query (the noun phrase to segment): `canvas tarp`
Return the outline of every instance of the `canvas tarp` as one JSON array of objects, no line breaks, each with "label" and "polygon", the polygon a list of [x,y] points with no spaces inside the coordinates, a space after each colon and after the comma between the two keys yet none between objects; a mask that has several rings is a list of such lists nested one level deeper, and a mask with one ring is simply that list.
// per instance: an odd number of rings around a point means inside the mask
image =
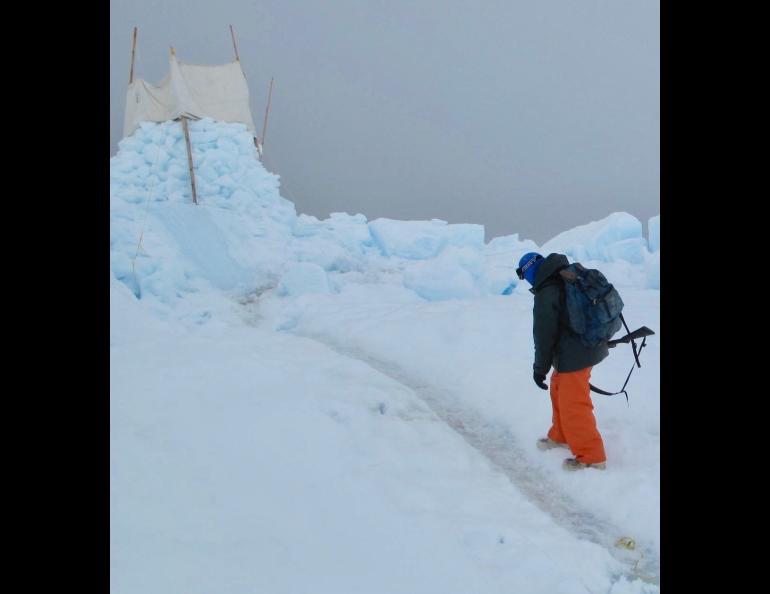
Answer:
[{"label": "canvas tarp", "polygon": [[130,136],[142,121],[163,122],[183,116],[193,119],[208,117],[218,121],[244,123],[253,133],[255,129],[249,106],[249,91],[240,63],[236,62],[214,66],[193,65],[180,63],[173,54],[170,58],[170,72],[159,84],[154,85],[140,79],[134,80],[128,87],[124,125],[124,137]]}]

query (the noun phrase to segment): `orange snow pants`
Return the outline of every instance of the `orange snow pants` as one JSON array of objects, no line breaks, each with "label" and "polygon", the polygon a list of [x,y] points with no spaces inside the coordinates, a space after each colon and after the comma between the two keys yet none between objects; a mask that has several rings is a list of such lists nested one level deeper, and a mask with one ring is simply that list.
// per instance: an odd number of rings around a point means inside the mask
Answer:
[{"label": "orange snow pants", "polygon": [[579,462],[588,464],[606,462],[606,457],[603,442],[596,425],[590,393],[589,380],[592,368],[588,367],[574,372],[559,373],[555,369],[551,375],[550,390],[553,414],[552,425],[547,436],[556,442],[568,444],[573,454]]}]

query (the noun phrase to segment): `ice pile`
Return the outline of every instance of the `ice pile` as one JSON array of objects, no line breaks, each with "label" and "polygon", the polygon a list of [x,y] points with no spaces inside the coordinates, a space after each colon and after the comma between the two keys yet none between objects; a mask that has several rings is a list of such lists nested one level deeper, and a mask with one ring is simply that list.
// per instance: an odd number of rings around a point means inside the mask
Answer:
[{"label": "ice pile", "polygon": [[516,234],[485,241],[483,225],[451,224],[441,220],[403,221],[381,218],[370,221],[362,214],[333,213],[327,220],[297,213],[294,204],[280,196],[278,176],[267,171],[258,159],[251,135],[242,124],[217,123],[207,118],[190,124],[198,206],[192,203],[186,147],[180,123],[144,124],[130,137],[123,140],[110,163],[110,241],[112,274],[139,298],[152,298],[168,303],[209,286],[220,290],[248,292],[275,287],[286,297],[318,292],[334,292],[351,283],[400,284],[428,301],[500,295],[518,287],[515,271],[520,256],[528,251],[560,252],[589,266],[599,267],[619,286],[659,289],[659,215],[649,220],[649,250],[639,220],[626,213],[613,213],[604,219],[563,232],[540,247]]}]

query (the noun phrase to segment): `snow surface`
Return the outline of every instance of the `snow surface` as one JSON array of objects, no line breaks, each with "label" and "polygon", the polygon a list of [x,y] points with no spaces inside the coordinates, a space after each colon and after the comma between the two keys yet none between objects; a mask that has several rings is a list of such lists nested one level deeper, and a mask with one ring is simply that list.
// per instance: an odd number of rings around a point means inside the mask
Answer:
[{"label": "snow surface", "polygon": [[[110,161],[111,529],[111,592],[175,593],[420,592],[634,593],[659,591],[660,518],[659,303],[659,216],[649,222],[650,252],[637,219],[623,212],[562,233],[541,247],[514,234],[485,242],[483,226],[430,221],[367,220],[363,214],[335,213],[325,220],[301,214],[279,194],[279,178],[263,169],[245,126],[201,120],[190,125],[199,203],[192,205],[184,141],[179,123],[143,124]],[[629,384],[630,403],[621,396],[593,398],[608,457],[608,471],[563,472],[564,450],[538,451],[533,443],[549,429],[549,397],[532,383],[532,295],[513,273],[522,253],[560,251],[590,267],[599,267],[621,291],[629,324],[655,329]],[[621,386],[633,362],[629,346],[619,346],[593,372],[592,383],[614,391]],[[637,541],[634,551],[621,551],[613,544],[623,535]]]}]

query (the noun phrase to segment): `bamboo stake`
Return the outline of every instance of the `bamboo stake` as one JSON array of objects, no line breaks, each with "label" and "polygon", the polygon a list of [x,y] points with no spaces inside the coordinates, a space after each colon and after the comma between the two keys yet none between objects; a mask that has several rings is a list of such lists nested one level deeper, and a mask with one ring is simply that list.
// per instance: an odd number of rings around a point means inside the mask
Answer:
[{"label": "bamboo stake", "polygon": [[131,62],[130,71],[129,86],[133,81],[134,68],[135,56],[136,43],[137,35],[137,28],[136,25],[133,29],[133,36],[132,45]]},{"label": "bamboo stake", "polygon": [[191,182],[193,203],[197,205],[197,196],[192,157],[188,125],[186,117],[180,117],[184,133],[188,157],[188,164]]},{"label": "bamboo stake", "polygon": [[264,121],[261,139],[262,150],[264,150],[265,138],[267,126],[268,118],[269,111],[271,103],[271,99],[273,84],[273,79],[272,76],[270,82],[268,99]]},{"label": "bamboo stake", "polygon": [[231,33],[232,40],[234,48],[236,59],[236,61],[239,61],[239,56],[236,42],[232,25],[229,25]]}]

